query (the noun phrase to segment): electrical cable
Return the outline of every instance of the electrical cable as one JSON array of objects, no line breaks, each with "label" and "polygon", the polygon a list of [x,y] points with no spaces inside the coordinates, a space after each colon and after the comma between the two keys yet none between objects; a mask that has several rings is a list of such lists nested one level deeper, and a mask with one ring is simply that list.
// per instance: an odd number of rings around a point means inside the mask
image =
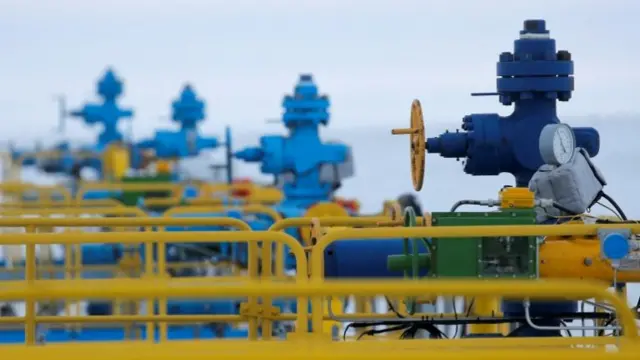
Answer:
[{"label": "electrical cable", "polygon": [[611,207],[600,202],[597,202],[595,203],[606,209],[615,215],[618,219],[623,220],[620,214],[612,208]]},{"label": "electrical cable", "polygon": [[613,198],[607,194],[603,192],[600,193],[601,197],[605,199],[615,208],[622,219],[622,220],[626,221],[628,220],[625,213]]}]

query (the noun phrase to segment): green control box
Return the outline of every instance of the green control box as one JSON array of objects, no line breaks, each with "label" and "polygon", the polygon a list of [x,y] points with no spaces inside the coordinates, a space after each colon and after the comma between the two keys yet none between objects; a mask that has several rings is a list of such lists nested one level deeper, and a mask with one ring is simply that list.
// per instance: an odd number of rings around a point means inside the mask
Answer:
[{"label": "green control box", "polygon": [[[536,237],[478,237],[476,238],[436,238],[432,239],[433,250],[429,275],[435,277],[504,278],[537,278],[538,260],[537,241]],[[492,212],[478,212],[432,213],[432,226],[480,226],[503,225],[532,225],[536,223],[534,210],[511,210]]]},{"label": "green control box", "polygon": [[[124,191],[118,199],[119,201],[128,206],[137,206],[140,198],[165,198],[170,195],[170,191]],[[157,175],[154,176],[125,177],[121,179],[121,183],[171,183],[171,175]]]}]

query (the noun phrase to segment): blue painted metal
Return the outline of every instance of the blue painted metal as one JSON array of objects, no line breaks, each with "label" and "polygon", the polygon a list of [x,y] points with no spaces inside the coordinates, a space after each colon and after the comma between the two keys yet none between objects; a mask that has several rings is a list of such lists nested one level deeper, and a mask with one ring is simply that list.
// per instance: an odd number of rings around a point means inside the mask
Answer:
[{"label": "blue painted metal", "polygon": [[143,149],[154,149],[156,157],[170,159],[181,158],[198,155],[204,149],[216,149],[220,144],[217,138],[213,137],[203,137],[198,134],[197,124],[201,122],[205,119],[205,104],[204,100],[200,99],[191,85],[187,84],[183,89],[179,97],[172,104],[172,120],[176,122],[181,126],[179,131],[164,130],[156,131],[155,135],[152,139],[144,140],[137,144],[137,147]]},{"label": "blue painted metal", "polygon": [[[512,173],[515,177],[517,186],[527,186],[532,175],[543,163],[539,150],[538,141],[539,134],[545,125],[560,122],[556,110],[557,101],[569,101],[574,88],[573,65],[570,52],[556,50],[555,40],[550,37],[544,20],[526,20],[519,38],[514,43],[514,51],[502,53],[497,64],[497,93],[483,93],[474,95],[499,95],[499,101],[506,106],[514,104],[513,114],[504,117],[494,114],[473,114],[465,116],[462,123],[462,131],[446,132],[438,136],[427,139],[427,151],[448,158],[466,158],[464,171],[471,175],[498,175],[502,173]],[[578,146],[586,149],[592,158],[599,153],[599,135],[596,129],[588,127],[576,127],[574,130]]]},{"label": "blue painted metal", "polygon": [[[45,343],[74,342],[117,341],[131,340],[125,334],[124,327],[114,327],[110,328],[88,328],[81,331],[55,328],[41,330],[42,339]],[[168,325],[168,340],[175,340],[206,339],[223,338],[245,338],[249,335],[246,330],[230,328],[228,325],[221,326],[218,331],[217,325],[212,324],[196,325],[190,325],[185,326],[175,325]],[[25,339],[24,330],[18,329],[2,329],[0,332],[0,344],[24,343]],[[142,339],[146,339],[146,329],[144,325],[134,326]],[[159,339],[159,333],[157,328],[154,335],[157,342]]]},{"label": "blue painted metal", "polygon": [[[403,240],[397,239],[390,239],[383,241],[376,240],[374,241],[351,240],[335,242],[328,246],[324,253],[325,277],[330,278],[378,278],[403,277],[405,273],[390,271],[387,266],[387,259],[389,255],[404,253]],[[418,242],[419,252],[424,253],[428,252],[423,242]],[[425,276],[427,272],[426,268],[420,276]],[[365,242],[365,246],[361,245]]]},{"label": "blue painted metal", "polygon": [[[514,113],[503,118],[497,114],[476,114],[465,116],[463,120],[462,131],[447,132],[437,137],[427,139],[427,151],[449,158],[467,158],[464,172],[475,176],[496,175],[506,172],[515,175],[517,186],[527,186],[532,175],[543,163],[538,147],[539,134],[545,125],[559,122],[556,111],[557,101],[569,101],[573,87],[573,65],[570,54],[565,51],[556,52],[555,41],[549,37],[544,20],[526,20],[519,39],[515,40],[513,53],[502,53],[497,66],[497,86],[500,102],[504,105],[514,104]],[[336,243],[325,252],[326,276],[350,276],[365,277],[403,275],[390,273],[386,268],[385,258],[390,255],[402,253],[400,239],[396,242],[384,242],[384,246],[379,246],[377,241],[348,241]],[[578,146],[585,148],[591,156],[596,156],[599,150],[599,134],[595,128],[574,128]],[[573,312],[577,310],[577,302],[536,302],[531,304],[531,311],[533,315]],[[522,302],[503,302],[503,310],[507,316],[512,315],[521,316],[523,312]],[[362,254],[367,254],[361,262]]]},{"label": "blue painted metal", "polygon": [[290,174],[293,178],[283,183],[283,192],[285,196],[285,203],[295,206],[307,207],[317,202],[329,200],[335,190],[336,183],[322,178],[322,165],[337,166],[347,161],[350,149],[347,145],[323,143],[319,135],[319,125],[327,125],[330,117],[328,110],[330,104],[327,95],[320,95],[311,75],[301,75],[292,95],[285,96],[283,101],[284,113],[282,117],[282,121],[289,131],[288,136],[268,135],[260,138],[260,146],[242,149],[234,154],[236,158],[244,161],[261,163],[261,169],[262,173],[274,175],[278,178]]},{"label": "blue painted metal", "polygon": [[620,260],[628,256],[631,251],[631,247],[628,240],[627,236],[620,233],[614,232],[609,234],[603,239],[601,247],[601,251],[605,258],[612,260]]},{"label": "blue painted metal", "polygon": [[134,110],[127,108],[121,108],[117,103],[118,98],[123,94],[123,82],[116,75],[113,69],[109,68],[97,84],[97,93],[102,100],[100,104],[89,103],[84,105],[81,109],[70,112],[70,116],[80,118],[88,125],[94,125],[99,124],[103,126],[103,131],[99,134],[96,145],[92,150],[99,152],[103,151],[105,146],[115,141],[124,141],[122,133],[118,129],[118,124],[121,119],[134,117]]},{"label": "blue painted metal", "polygon": [[[118,124],[121,119],[134,117],[133,109],[121,108],[117,102],[123,91],[123,84],[112,69],[108,68],[102,78],[98,81],[96,91],[102,102],[85,104],[82,108],[70,111],[68,116],[80,118],[88,125],[100,124],[103,128],[95,144],[81,149],[95,153],[101,153],[107,145],[115,141],[123,141],[123,136],[118,129]],[[102,169],[101,160],[95,158],[80,160],[76,159],[71,152],[70,145],[66,142],[60,142],[52,150],[61,152],[61,158],[38,161],[30,157],[23,160],[22,166],[37,165],[44,171],[50,173],[71,173],[74,166],[79,165],[92,168],[101,173]],[[15,161],[24,151],[16,151],[12,149],[12,156]]]}]

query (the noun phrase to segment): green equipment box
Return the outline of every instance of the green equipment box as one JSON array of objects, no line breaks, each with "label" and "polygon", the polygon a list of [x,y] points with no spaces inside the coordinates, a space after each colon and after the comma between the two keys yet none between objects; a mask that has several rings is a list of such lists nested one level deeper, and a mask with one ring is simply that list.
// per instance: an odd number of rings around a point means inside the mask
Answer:
[{"label": "green equipment box", "polygon": [[[513,278],[536,278],[538,270],[538,250],[536,237],[480,237],[476,238],[432,238],[433,249],[430,273],[433,277]],[[432,226],[480,226],[503,225],[532,225],[536,223],[534,210],[510,210],[494,212],[476,212],[432,213]]]},{"label": "green equipment box", "polygon": [[[122,195],[118,199],[119,201],[128,206],[137,206],[140,198],[165,198],[170,195],[170,191],[124,191]],[[121,179],[121,183],[171,183],[171,175],[157,175],[155,176],[125,177]]]}]

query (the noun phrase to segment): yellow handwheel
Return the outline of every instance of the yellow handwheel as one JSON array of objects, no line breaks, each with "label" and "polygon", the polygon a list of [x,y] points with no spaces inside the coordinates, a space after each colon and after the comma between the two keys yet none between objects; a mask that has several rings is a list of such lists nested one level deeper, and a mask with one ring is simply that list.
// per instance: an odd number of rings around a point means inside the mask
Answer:
[{"label": "yellow handwheel", "polygon": [[422,111],[420,101],[418,100],[414,100],[411,107],[410,128],[398,129],[392,129],[392,135],[410,135],[410,148],[411,170],[413,186],[416,191],[420,191],[422,187],[425,173],[425,159],[426,143],[425,138],[426,136]]},{"label": "yellow handwheel", "polygon": [[[309,208],[304,215],[305,218],[319,218],[331,216],[334,217],[349,217],[349,212],[345,208],[338,204],[331,202],[322,202],[314,205]],[[304,244],[310,244],[312,239],[311,228],[300,228],[300,236]]]}]

